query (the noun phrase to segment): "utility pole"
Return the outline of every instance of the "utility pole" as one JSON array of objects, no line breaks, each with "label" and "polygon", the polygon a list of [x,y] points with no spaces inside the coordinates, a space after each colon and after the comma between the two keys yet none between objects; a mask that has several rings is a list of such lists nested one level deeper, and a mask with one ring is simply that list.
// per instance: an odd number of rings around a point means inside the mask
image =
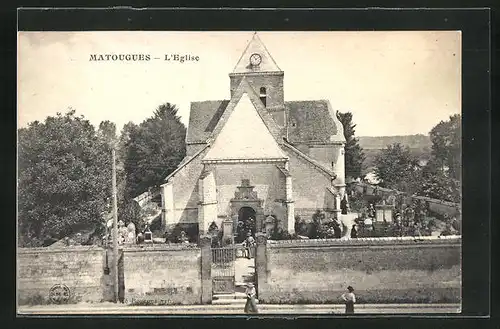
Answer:
[{"label": "utility pole", "polygon": [[112,149],[112,181],[113,215],[113,270],[114,276],[113,280],[114,292],[114,301],[116,304],[119,300],[119,286],[118,263],[118,219],[117,198],[116,175],[116,162],[115,147],[113,144]]}]

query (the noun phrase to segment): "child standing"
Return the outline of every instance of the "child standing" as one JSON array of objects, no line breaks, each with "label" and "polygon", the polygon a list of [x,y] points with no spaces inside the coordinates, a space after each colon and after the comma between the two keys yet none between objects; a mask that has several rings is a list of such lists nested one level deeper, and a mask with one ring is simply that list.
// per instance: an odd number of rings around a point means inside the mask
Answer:
[{"label": "child standing", "polygon": [[354,305],[356,301],[356,300],[353,287],[352,286],[348,286],[347,288],[348,292],[343,294],[341,296],[344,301],[346,305],[345,313],[348,314],[354,314]]}]

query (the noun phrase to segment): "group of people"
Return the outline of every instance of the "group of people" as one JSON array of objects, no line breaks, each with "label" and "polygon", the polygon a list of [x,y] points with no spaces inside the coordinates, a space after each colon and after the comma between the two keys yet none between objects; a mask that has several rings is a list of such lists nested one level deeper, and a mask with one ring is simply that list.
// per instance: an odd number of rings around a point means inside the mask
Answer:
[{"label": "group of people", "polygon": [[[152,242],[153,238],[153,235],[148,224],[145,224],[143,228],[136,234],[137,231],[134,223],[130,222],[126,225],[121,219],[118,223],[118,245],[127,244],[141,244],[145,242]],[[108,243],[112,243],[113,239],[112,229],[113,227],[113,220],[107,222],[107,233],[104,238]],[[189,242],[187,235],[183,230],[180,237],[180,242]]]},{"label": "group of people", "polygon": [[252,217],[248,217],[250,218],[246,221],[238,221],[236,231],[236,242],[243,242],[248,238],[248,234],[252,235],[256,232],[254,232],[255,226],[255,219]]},{"label": "group of people", "polygon": [[[118,244],[127,244],[136,243],[136,229],[135,225],[132,221],[127,225],[120,219],[117,224],[118,230]],[[113,241],[112,231],[113,225],[113,220],[109,220],[107,223],[107,233],[105,239],[109,242]]]}]

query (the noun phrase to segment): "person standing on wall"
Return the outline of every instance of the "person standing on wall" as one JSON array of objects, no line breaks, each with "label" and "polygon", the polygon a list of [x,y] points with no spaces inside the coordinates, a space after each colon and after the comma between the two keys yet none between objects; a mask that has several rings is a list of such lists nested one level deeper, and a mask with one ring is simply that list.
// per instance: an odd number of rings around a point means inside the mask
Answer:
[{"label": "person standing on wall", "polygon": [[346,306],[345,311],[346,314],[354,314],[354,305],[356,302],[356,298],[354,292],[354,290],[352,286],[348,286],[347,288],[348,292],[343,294],[341,296],[344,301]]},{"label": "person standing on wall", "polygon": [[248,283],[247,286],[245,293],[247,298],[244,310],[245,313],[250,314],[255,313],[253,314],[258,313],[255,296],[256,298],[256,291],[253,283]]}]

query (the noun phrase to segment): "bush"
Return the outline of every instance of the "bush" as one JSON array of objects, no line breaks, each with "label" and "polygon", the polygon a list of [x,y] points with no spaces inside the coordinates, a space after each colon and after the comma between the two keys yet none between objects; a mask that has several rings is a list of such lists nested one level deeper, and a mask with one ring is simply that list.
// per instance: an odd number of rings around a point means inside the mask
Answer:
[{"label": "bush", "polygon": [[199,231],[198,224],[184,224],[178,223],[172,227],[167,229],[164,235],[166,242],[173,243],[181,243],[181,232],[184,231],[190,243],[197,243],[198,239]]},{"label": "bush", "polygon": [[281,229],[283,228],[275,228],[271,233],[270,239],[273,240],[293,240],[298,239],[298,235],[296,233],[292,234],[291,235],[288,231]]},{"label": "bush", "polygon": [[142,211],[140,206],[135,201],[131,200],[120,200],[118,207],[118,220],[122,220],[124,223],[128,224],[129,222],[133,222],[137,230],[140,228],[142,224],[141,217]]}]

